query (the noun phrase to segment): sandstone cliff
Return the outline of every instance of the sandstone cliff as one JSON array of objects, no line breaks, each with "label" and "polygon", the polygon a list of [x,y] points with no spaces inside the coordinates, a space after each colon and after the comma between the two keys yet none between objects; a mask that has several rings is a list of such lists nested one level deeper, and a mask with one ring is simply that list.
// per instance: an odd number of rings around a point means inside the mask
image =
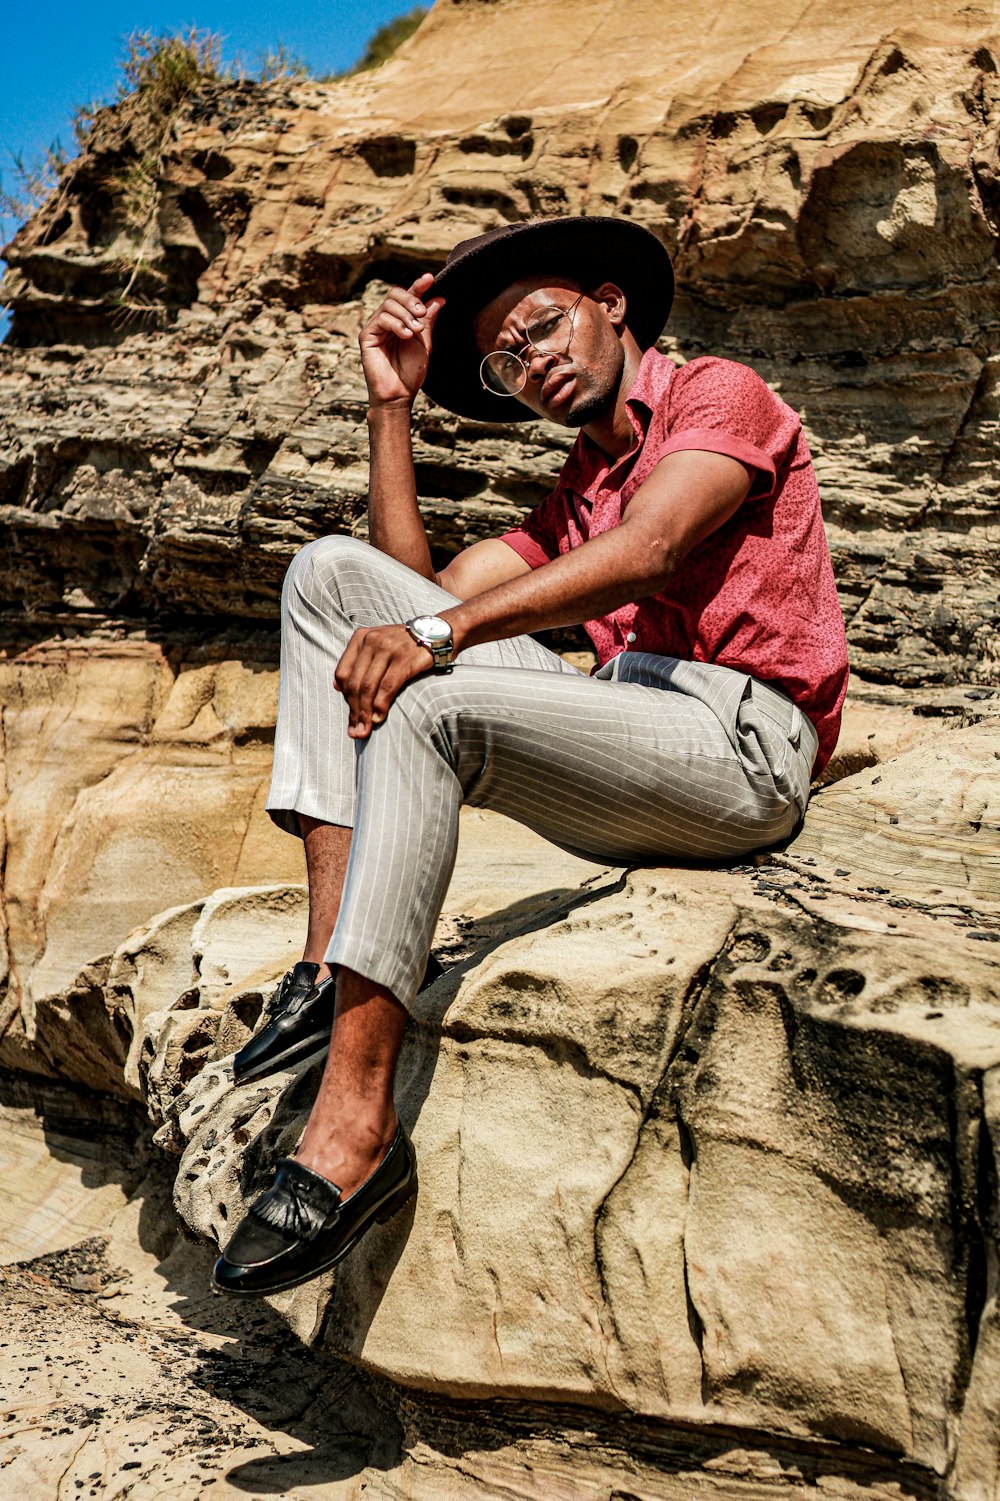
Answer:
[{"label": "sandstone cliff", "polygon": [[[996,587],[990,556],[1000,490],[990,459],[998,422],[998,79],[996,19],[988,9],[945,4],[921,22],[904,0],[842,4],[822,18],[807,5],[753,14],[733,0],[671,9],[640,0],[619,11],[600,0],[563,7],[558,0],[450,0],[378,74],[332,85],[210,86],[187,106],[163,152],[154,217],[141,236],[127,225],[120,181],[131,155],[128,122],[102,116],[86,155],[68,171],[57,195],[11,245],[4,288],[15,322],[0,368],[5,455],[0,490],[7,541],[0,593],[5,612],[43,627],[110,619],[272,619],[283,567],[296,544],[329,528],[358,529],[364,502],[362,390],[353,342],[361,302],[383,282],[439,266],[457,238],[536,213],[627,213],[659,233],[676,257],[680,294],[665,346],[685,356],[719,350],[754,363],[804,415],[817,457],[856,671],[892,683],[995,682]],[[419,420],[418,473],[435,544],[447,553],[542,496],[564,445],[554,432],[477,431],[428,406]]]},{"label": "sandstone cliff", "polygon": [[[209,1252],[177,1249],[156,1181],[167,1153],[183,1152],[175,1200],[190,1233],[219,1237],[300,1123],[316,1068],[234,1093],[225,1068],[301,932],[301,853],[261,813],[276,703],[276,599],[289,556],[328,529],[364,534],[365,445],[356,323],[384,284],[440,265],[456,238],[539,212],[628,213],[662,236],[675,255],[680,295],[662,346],[682,359],[710,350],[747,360],[802,412],[816,456],[856,677],[841,753],[796,842],[771,860],[731,872],[598,875],[474,816],[436,946],[458,966],[430,992],[410,1040],[401,1100],[422,1157],[418,1205],[329,1279],[281,1304],[315,1360],[286,1367],[319,1412],[340,1392],[335,1464],[267,1474],[265,1487],[303,1496],[644,1496],[884,1495],[997,1501],[996,941],[1000,932],[997,707],[998,164],[1000,27],[987,8],[863,3],[773,10],[553,0],[441,0],[414,39],[377,74],[333,84],[207,85],[180,112],[162,152],[152,213],[139,235],[123,202],[135,131],[126,114],[100,116],[87,151],[8,251],[12,336],[0,351],[1,1067],[26,1232],[4,1248],[18,1310],[45,1289],[83,1338],[105,1337],[79,1277],[119,1290],[148,1348],[169,1350],[225,1319],[199,1291]],[[425,516],[439,558],[507,523],[544,494],[566,445],[558,430],[478,428],[422,403],[415,448]],[[238,1403],[212,1409],[236,1449],[245,1410],[278,1450],[323,1424],[263,1418],[244,1392],[267,1387],[252,1370]],[[201,1468],[153,1446],[136,1495],[201,1484],[215,1463],[195,1434]],[[52,1436],[19,1448],[14,1481],[93,1475]],[[60,1411],[78,1432],[71,1380],[27,1380],[13,1432]],[[125,1457],[114,1398],[97,1426],[108,1484]],[[282,1337],[264,1315],[225,1327],[272,1349]],[[134,1155],[138,1121],[157,1126],[159,1147]]]}]

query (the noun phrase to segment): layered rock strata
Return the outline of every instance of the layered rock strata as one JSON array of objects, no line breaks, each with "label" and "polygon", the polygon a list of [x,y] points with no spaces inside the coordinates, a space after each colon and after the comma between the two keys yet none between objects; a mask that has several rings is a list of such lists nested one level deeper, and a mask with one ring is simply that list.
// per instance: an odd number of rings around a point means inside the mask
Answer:
[{"label": "layered rock strata", "polygon": [[[803,414],[816,454],[856,670],[892,682],[995,682],[997,478],[990,458],[998,426],[998,28],[988,11],[951,5],[918,22],[903,0],[842,6],[829,18],[717,6],[706,36],[704,8],[632,4],[610,24],[603,0],[565,8],[556,0],[469,0],[438,6],[416,36],[378,75],[331,85],[209,86],[186,107],[164,149],[156,209],[139,246],[127,223],[120,182],[133,154],[126,117],[104,116],[55,197],[9,247],[5,291],[15,318],[0,364],[4,546],[0,599],[19,620],[84,627],[100,618],[273,619],[282,571],[294,546],[328,529],[360,530],[364,494],[363,389],[353,342],[360,311],[384,283],[439,266],[457,238],[536,213],[626,213],[659,233],[676,257],[679,292],[665,347],[683,357],[718,351],[753,363]],[[416,466],[434,544],[443,555],[507,523],[543,494],[558,466],[563,440],[549,429],[476,429],[426,404],[418,419]]]},{"label": "layered rock strata", "polygon": [[[997,687],[998,161],[1000,34],[988,11],[949,5],[918,21],[902,1],[767,13],[633,4],[612,15],[600,0],[462,0],[439,4],[414,40],[376,76],[334,84],[206,85],[177,118],[161,158],[154,213],[138,238],[122,192],[136,150],[127,112],[99,117],[86,152],[8,253],[13,335],[0,352],[0,664],[2,853],[0,1057],[18,1238],[4,1245],[18,1340],[41,1340],[31,1296],[82,1339],[101,1338],[101,1299],[135,1298],[109,1337],[108,1421],[73,1405],[68,1367],[18,1377],[14,1476],[109,1477],[134,1462],[148,1493],[208,1482],[229,1494],[217,1453],[149,1449],[150,1420],[122,1395],[132,1378],[169,1414],[178,1401],[128,1349],[128,1317],[157,1362],[185,1350],[212,1365],[222,1323],[252,1351],[281,1346],[283,1324],[214,1314],[202,1290],[210,1251],[173,1246],[162,1172],[190,1234],[219,1241],[301,1127],[319,1065],[235,1092],[224,1061],[248,1033],[302,932],[302,854],[262,813],[276,703],[278,590],[293,550],[323,531],[364,532],[364,396],[354,332],[386,284],[440,265],[456,238],[539,212],[629,214],[664,237],[678,265],[678,302],[662,347],[680,359],[719,351],[750,362],[804,415],[819,473],[856,676],[840,752],[797,840],[763,861],[727,872],[597,873],[471,814],[437,947],[455,968],[422,997],[404,1060],[400,1105],[421,1154],[418,1201],[329,1277],[278,1304],[316,1359],[233,1377],[253,1439],[287,1458],[303,1435],[321,1459],[255,1468],[231,1403],[210,1408],[240,1460],[231,1485],[339,1497],[642,1496],[878,1495],[992,1501],[1000,1494],[996,1401],[998,942]],[[508,525],[547,491],[567,445],[557,429],[476,427],[419,402],[414,456],[436,558]],[[318,1436],[333,1390],[344,1418],[327,1465]],[[127,1461],[115,1423],[126,1412],[153,1458]],[[91,1424],[108,1459],[57,1438]],[[256,1398],[270,1390],[275,1422],[261,1425]],[[133,1147],[143,1121],[160,1147]]]}]

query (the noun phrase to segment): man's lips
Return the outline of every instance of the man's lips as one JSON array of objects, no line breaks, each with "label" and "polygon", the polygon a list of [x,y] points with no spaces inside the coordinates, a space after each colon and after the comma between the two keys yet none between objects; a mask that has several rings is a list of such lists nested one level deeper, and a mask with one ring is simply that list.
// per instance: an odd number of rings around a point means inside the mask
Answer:
[{"label": "man's lips", "polygon": [[541,389],[540,396],[542,404],[549,407],[560,405],[568,397],[575,382],[575,378],[571,369],[563,368],[550,373],[545,380]]}]

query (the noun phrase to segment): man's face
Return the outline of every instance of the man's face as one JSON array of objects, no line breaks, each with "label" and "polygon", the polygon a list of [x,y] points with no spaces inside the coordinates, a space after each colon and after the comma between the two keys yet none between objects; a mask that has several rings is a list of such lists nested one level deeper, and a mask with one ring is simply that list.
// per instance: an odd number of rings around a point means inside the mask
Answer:
[{"label": "man's face", "polygon": [[[619,333],[624,318],[624,299],[619,290],[608,283],[581,297],[581,287],[566,279],[540,277],[515,283],[486,306],[474,321],[476,342],[484,355],[499,349],[519,354],[528,372],[524,387],[515,398],[539,415],[569,427],[581,427],[613,409],[626,359]],[[556,349],[541,353],[526,343],[525,329],[551,309],[572,310],[568,336]]]}]

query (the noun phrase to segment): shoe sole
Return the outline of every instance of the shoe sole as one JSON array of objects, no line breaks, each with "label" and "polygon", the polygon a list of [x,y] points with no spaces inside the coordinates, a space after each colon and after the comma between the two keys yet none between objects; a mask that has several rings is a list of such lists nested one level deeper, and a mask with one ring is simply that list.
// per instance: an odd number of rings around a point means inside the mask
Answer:
[{"label": "shoe sole", "polygon": [[238,1086],[280,1071],[303,1058],[323,1048],[329,1048],[332,1032],[332,1027],[290,1046],[282,1053],[261,1062],[257,1066],[237,1073],[234,1068],[234,1083]]},{"label": "shoe sole", "polygon": [[213,1276],[212,1285],[215,1290],[237,1297],[267,1296],[293,1289],[314,1279],[339,1264],[372,1227],[373,1223],[386,1223],[402,1210],[416,1194],[418,1185],[415,1180],[387,1200],[380,1210],[333,1256],[323,1261],[306,1272],[265,1287],[245,1288],[235,1288],[219,1282]]}]

